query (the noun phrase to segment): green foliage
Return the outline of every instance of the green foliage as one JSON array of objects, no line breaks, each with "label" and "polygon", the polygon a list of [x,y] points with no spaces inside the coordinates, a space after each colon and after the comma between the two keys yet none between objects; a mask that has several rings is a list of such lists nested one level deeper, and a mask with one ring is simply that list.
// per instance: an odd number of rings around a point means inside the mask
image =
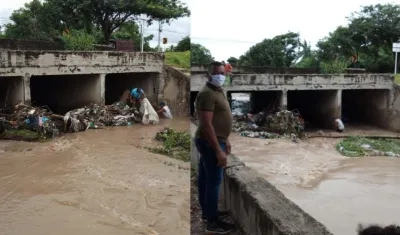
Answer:
[{"label": "green foliage", "polygon": [[183,52],[192,50],[191,49],[191,41],[189,36],[185,36],[187,37],[182,38],[182,40],[180,40],[174,49],[174,51],[179,52]]},{"label": "green foliage", "polygon": [[109,0],[105,1],[91,0],[44,0],[43,3],[39,0],[33,0],[29,3],[25,4],[25,7],[13,12],[10,18],[14,23],[6,25],[6,34],[8,38],[29,39],[40,39],[51,40],[56,38],[66,29],[71,29],[84,30],[91,34],[99,30],[102,32],[102,42],[108,42],[113,32],[121,27],[125,22],[133,21],[138,16],[143,14],[151,17],[147,24],[151,24],[153,20],[160,20],[167,23],[174,19],[182,17],[189,16],[190,12],[186,6],[178,0],[138,0],[134,1],[128,0]]},{"label": "green foliage", "polygon": [[211,54],[211,53],[208,49],[203,46],[199,44],[193,43],[191,43],[191,64],[199,64],[204,65],[202,64],[207,64],[211,63],[214,59]]},{"label": "green foliage", "polygon": [[[352,157],[366,156],[370,152],[374,150],[384,153],[390,152],[394,154],[400,154],[400,141],[395,139],[373,138],[369,138],[354,136],[356,137],[349,137],[344,139],[344,140],[337,144],[337,149],[342,155]],[[369,145],[371,148],[366,148],[362,145]]]},{"label": "green foliage", "polygon": [[345,61],[338,59],[334,59],[336,60],[326,62],[322,62],[320,63],[321,73],[328,74],[340,74],[345,72],[346,67],[347,63]]},{"label": "green foliage", "polygon": [[166,64],[167,64],[174,67],[182,68],[186,69],[190,69],[191,53],[190,51],[187,51],[183,52],[166,52],[165,55],[165,60]]},{"label": "green foliage", "polygon": [[149,148],[150,151],[157,153],[162,154],[179,159],[185,161],[189,161],[190,157],[191,137],[189,133],[185,132],[179,132],[167,127],[162,131],[156,134],[155,139],[163,142],[163,147],[155,148]]},{"label": "green foliage", "polygon": [[259,66],[282,67],[289,67],[293,65],[298,57],[298,52],[300,48],[300,39],[298,33],[289,32],[285,34],[276,36],[271,39],[265,39],[261,42],[253,46],[243,55],[239,59],[240,65],[249,66]]},{"label": "green foliage", "polygon": [[232,65],[237,65],[239,60],[237,58],[233,57],[230,57],[226,60]]},{"label": "green foliage", "polygon": [[89,34],[82,30],[72,30],[71,29],[70,34],[64,34],[62,37],[64,44],[64,49],[76,51],[77,50],[94,50],[94,44],[96,43],[96,39],[93,35]]}]

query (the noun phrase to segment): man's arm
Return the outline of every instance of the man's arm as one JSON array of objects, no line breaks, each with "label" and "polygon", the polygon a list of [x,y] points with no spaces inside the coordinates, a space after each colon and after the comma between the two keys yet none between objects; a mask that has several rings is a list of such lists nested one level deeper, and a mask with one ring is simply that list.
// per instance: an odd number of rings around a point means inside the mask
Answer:
[{"label": "man's arm", "polygon": [[199,121],[202,123],[203,130],[202,130],[204,134],[206,139],[211,146],[215,151],[217,153],[219,153],[223,152],[218,142],[217,136],[216,136],[214,128],[212,124],[213,113],[212,111],[198,110]]}]

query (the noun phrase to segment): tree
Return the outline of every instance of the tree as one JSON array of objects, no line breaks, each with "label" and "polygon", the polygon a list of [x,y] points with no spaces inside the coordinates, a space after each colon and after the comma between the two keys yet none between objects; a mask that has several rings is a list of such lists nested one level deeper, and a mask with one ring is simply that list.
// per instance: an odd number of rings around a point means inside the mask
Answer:
[{"label": "tree", "polygon": [[203,46],[199,44],[191,43],[191,64],[195,64],[202,65],[211,63],[214,59],[211,54],[211,53],[208,49]]},{"label": "tree", "polygon": [[289,67],[293,65],[298,57],[298,52],[300,44],[299,34],[297,33],[290,32],[285,34],[276,36],[271,39],[265,39],[261,42],[253,46],[243,55],[239,59],[239,64],[247,66],[260,66],[283,67]]},{"label": "tree", "polygon": [[400,41],[400,5],[390,4],[378,4],[362,7],[360,11],[352,14],[349,18],[349,25],[346,27],[339,27],[326,38],[320,41],[317,46],[319,47],[318,56],[321,61],[327,62],[337,60],[344,60],[350,62],[351,56],[358,55],[359,60],[363,63],[369,72],[391,72],[393,69],[393,62],[392,43]]},{"label": "tree", "polygon": [[236,65],[237,64],[239,60],[237,58],[233,57],[230,57],[226,60],[232,65]]},{"label": "tree", "polygon": [[180,40],[174,49],[174,51],[180,52],[189,51],[191,50],[190,37],[188,36],[185,37],[181,39],[183,40]]},{"label": "tree", "polygon": [[42,3],[38,0],[31,0],[33,1],[25,5],[25,7],[14,12],[10,19],[15,22],[6,26],[8,34],[12,37],[22,38],[45,39],[50,39],[60,34],[65,29],[85,30],[86,32],[91,33],[99,29],[103,35],[103,41],[108,42],[113,32],[119,28],[126,22],[133,21],[139,16],[143,14],[149,16],[148,24],[151,24],[153,20],[159,20],[168,24],[172,20],[182,17],[189,16],[190,12],[186,6],[178,0],[100,0],[46,0]]},{"label": "tree", "polygon": [[[141,36],[138,25],[134,22],[126,22],[119,27],[111,36],[112,40],[113,39],[134,40],[134,44],[135,50],[140,50],[141,40]],[[154,35],[149,35],[145,37],[144,36],[143,41],[144,41],[143,48],[144,51],[153,51],[154,49],[150,47],[150,42],[154,37]]]}]

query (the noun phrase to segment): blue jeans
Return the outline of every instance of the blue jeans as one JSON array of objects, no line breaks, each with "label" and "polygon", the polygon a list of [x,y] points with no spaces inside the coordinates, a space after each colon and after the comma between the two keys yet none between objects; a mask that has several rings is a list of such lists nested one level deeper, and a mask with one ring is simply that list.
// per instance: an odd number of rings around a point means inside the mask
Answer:
[{"label": "blue jeans", "polygon": [[[222,180],[223,174],[223,168],[217,166],[217,160],[216,153],[210,145],[206,140],[199,139],[195,139],[196,147],[200,154],[200,158],[198,166],[198,192],[199,202],[202,209],[202,214],[207,217],[207,221],[211,222],[215,221],[218,217],[219,188]],[[226,144],[220,141],[219,143],[222,150],[225,151],[226,148]]]}]

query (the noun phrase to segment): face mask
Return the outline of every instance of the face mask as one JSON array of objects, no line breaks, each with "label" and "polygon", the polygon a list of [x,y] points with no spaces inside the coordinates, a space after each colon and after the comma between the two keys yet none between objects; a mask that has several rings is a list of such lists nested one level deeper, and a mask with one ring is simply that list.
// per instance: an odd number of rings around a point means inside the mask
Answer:
[{"label": "face mask", "polygon": [[224,84],[225,80],[225,76],[220,74],[216,74],[218,75],[212,75],[212,79],[210,83],[217,87],[221,87]]}]

